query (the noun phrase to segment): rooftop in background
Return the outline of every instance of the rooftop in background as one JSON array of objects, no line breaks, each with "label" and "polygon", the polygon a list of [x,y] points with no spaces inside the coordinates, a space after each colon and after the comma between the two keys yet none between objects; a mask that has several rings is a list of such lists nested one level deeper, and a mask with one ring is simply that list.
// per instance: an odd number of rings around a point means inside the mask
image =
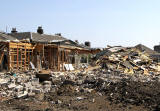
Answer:
[{"label": "rooftop in background", "polygon": [[10,33],[10,35],[15,37],[20,40],[27,39],[29,39],[33,41],[34,42],[42,42],[46,43],[51,42],[55,40],[67,40],[67,39],[63,37],[58,35],[54,35],[42,34],[31,32],[19,32],[15,33]]},{"label": "rooftop in background", "polygon": [[44,34],[44,33],[43,29],[40,25],[37,30],[37,33],[33,32],[20,32],[16,31],[16,28],[12,28],[12,30],[10,34],[8,34],[18,39],[19,40],[29,39],[30,40],[33,42],[38,42],[49,43],[55,41],[53,42],[58,41],[68,40],[66,38],[62,37],[61,33],[56,33],[58,34],[52,35]]},{"label": "rooftop in background", "polygon": [[16,40],[17,39],[3,32],[0,32],[0,41],[12,40]]},{"label": "rooftop in background", "polygon": [[134,47],[140,50],[140,51],[144,51],[149,54],[157,54],[159,53],[155,51],[144,45],[140,44],[139,44]]}]

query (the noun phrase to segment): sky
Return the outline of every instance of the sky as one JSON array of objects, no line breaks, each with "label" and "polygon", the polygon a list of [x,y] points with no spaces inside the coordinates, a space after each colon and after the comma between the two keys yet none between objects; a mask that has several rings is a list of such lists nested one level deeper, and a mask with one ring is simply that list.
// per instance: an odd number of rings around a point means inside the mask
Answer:
[{"label": "sky", "polygon": [[160,42],[160,0],[0,0],[0,31],[6,31],[6,26],[8,34],[10,32],[11,28],[16,27],[18,32],[26,32],[30,31],[32,32],[36,32],[38,26],[42,26],[45,34],[50,34],[61,33],[65,37],[72,40],[77,40],[81,43],[86,41],[90,41],[92,47],[106,47],[107,45],[116,46],[114,45],[130,46],[134,46],[141,43],[151,48],[155,45],[158,45]]}]

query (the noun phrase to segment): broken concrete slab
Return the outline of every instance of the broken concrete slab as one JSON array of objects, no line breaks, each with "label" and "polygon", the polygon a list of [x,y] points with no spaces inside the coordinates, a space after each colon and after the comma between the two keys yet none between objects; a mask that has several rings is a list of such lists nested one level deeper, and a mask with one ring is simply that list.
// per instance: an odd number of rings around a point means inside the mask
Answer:
[{"label": "broken concrete slab", "polygon": [[27,97],[28,93],[27,91],[23,91],[25,92],[21,92],[17,93],[17,97],[16,95],[17,98]]}]

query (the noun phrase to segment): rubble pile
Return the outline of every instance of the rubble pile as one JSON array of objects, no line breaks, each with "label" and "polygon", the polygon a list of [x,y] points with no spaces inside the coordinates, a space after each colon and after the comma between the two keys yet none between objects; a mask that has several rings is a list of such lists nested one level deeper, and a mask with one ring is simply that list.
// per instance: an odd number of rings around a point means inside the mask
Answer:
[{"label": "rubble pile", "polygon": [[44,81],[44,83],[43,84],[39,83],[39,78],[36,78],[36,75],[31,72],[23,73],[25,72],[18,72],[20,73],[16,72],[18,73],[1,73],[0,76],[0,87],[1,85],[0,94],[1,98],[7,98],[5,97],[12,98],[18,98],[30,96],[34,96],[35,94],[48,92],[49,91],[51,86],[51,82],[49,81]]},{"label": "rubble pile", "polygon": [[137,47],[123,47],[120,46],[116,47],[110,47],[101,52],[97,58],[97,59],[96,63],[102,66],[102,68],[104,68],[108,69],[108,72],[115,72],[129,74],[147,74],[145,75],[152,74],[159,74],[160,72],[160,64],[151,57],[146,51],[138,49]]},{"label": "rubble pile", "polygon": [[[118,104],[123,104],[123,108],[130,104],[138,106],[143,105],[147,108],[151,110],[155,109],[159,107],[160,101],[159,96],[160,90],[159,92],[160,84],[160,76],[158,75],[147,75],[137,74],[129,75],[117,73],[113,74],[109,74],[106,70],[102,70],[98,69],[96,70],[87,72],[87,73],[83,72],[75,73],[57,73],[52,74],[52,82],[54,85],[54,94],[56,93],[59,96],[65,96],[69,95],[72,96],[73,94],[78,95],[76,99],[81,100],[82,99],[81,95],[79,98],[78,94],[80,93],[87,94],[91,94],[96,93],[100,96],[106,96],[106,97],[111,103]],[[46,100],[51,102],[52,103],[53,103],[59,100],[57,100],[51,96],[46,95]],[[62,103],[60,104],[63,104],[63,100]],[[51,89],[52,93],[53,93],[53,92]]]},{"label": "rubble pile", "polygon": [[15,73],[1,73],[0,76],[0,83],[1,87],[0,92],[1,97],[8,97],[19,98],[29,96],[33,96],[40,93],[46,93],[51,91],[54,92],[59,89],[63,86],[65,85],[69,85],[74,86],[74,90],[77,92],[85,91],[86,92],[91,92],[94,90],[100,91],[104,89],[106,84],[109,83],[117,83],[124,79],[127,79],[131,81],[140,82],[151,82],[156,81],[160,82],[160,77],[157,75],[146,75],[144,76],[140,74],[133,75],[129,75],[117,73],[112,73],[114,74],[108,73],[108,70],[104,69],[103,70],[99,69],[94,69],[96,70],[85,72],[86,71],[76,72],[57,72],[51,73],[49,79],[47,80],[39,81],[39,80],[33,72],[29,72],[25,73],[23,72]]},{"label": "rubble pile", "polygon": [[148,109],[148,110],[153,111],[151,110],[158,111],[160,110],[160,100],[159,96],[160,90],[159,92],[160,84],[160,83],[155,81],[153,82],[139,82],[131,81],[127,79],[124,79],[117,83],[113,83],[109,85],[109,86],[104,89],[105,94],[107,95],[107,99],[111,101],[111,103],[119,104],[123,104],[124,107],[128,107],[126,106],[129,105],[129,104],[138,106],[142,105]]},{"label": "rubble pile", "polygon": [[[84,101],[88,99],[92,103],[98,101],[95,99],[97,95],[104,98],[114,104],[118,104],[120,103],[124,105],[123,107],[129,104],[134,105],[139,105],[139,106],[143,105],[147,108],[154,109],[160,105],[160,99],[155,99],[159,97],[160,79],[160,75],[147,75],[137,74],[129,75],[118,73],[109,73],[107,69],[96,69],[87,72],[83,71],[75,72],[51,72],[49,80],[39,81],[39,78],[36,78],[36,74],[31,72],[11,73],[5,73],[0,74],[1,77],[0,82],[1,87],[0,92],[1,97],[8,98],[8,97],[13,98],[9,100],[14,100],[14,98],[20,98],[18,100],[27,100],[23,97],[26,97],[29,101],[30,97],[35,98],[34,101],[47,102],[52,105],[56,105],[56,107],[71,108],[71,104],[77,101]],[[71,97],[73,99],[68,99],[68,103],[67,101],[62,98],[67,96]],[[42,94],[44,96],[37,96]]]}]

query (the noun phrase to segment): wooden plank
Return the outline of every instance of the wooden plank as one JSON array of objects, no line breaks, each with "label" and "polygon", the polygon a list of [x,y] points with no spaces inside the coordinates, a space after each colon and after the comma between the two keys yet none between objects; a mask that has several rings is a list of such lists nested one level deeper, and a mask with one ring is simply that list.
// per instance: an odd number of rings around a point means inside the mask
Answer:
[{"label": "wooden plank", "polygon": [[51,57],[49,65],[50,63],[51,66],[51,70],[53,67],[53,62],[52,64],[53,60],[53,48],[50,48],[50,55]]},{"label": "wooden plank", "polygon": [[19,68],[21,69],[23,63],[22,58],[22,49],[20,49],[21,59],[21,64]]},{"label": "wooden plank", "polygon": [[26,53],[27,55],[26,50],[26,44],[25,47],[25,63],[24,61],[25,71],[26,69]]},{"label": "wooden plank", "polygon": [[33,45],[29,43],[23,43],[19,42],[17,43],[11,42],[8,44],[13,45],[20,45],[25,46],[26,44],[26,47],[33,47]]},{"label": "wooden plank", "polygon": [[50,62],[52,58],[51,55],[51,48],[49,48],[49,67],[52,68],[52,64],[51,66]]},{"label": "wooden plank", "polygon": [[53,61],[54,69],[56,69],[56,62],[55,64],[56,60],[56,55],[55,57],[56,53],[56,49],[54,47],[53,52]]},{"label": "wooden plank", "polygon": [[10,60],[11,62],[10,50],[9,44],[7,45],[8,47],[8,70],[10,70],[11,66]]},{"label": "wooden plank", "polygon": [[2,61],[4,56],[4,52],[2,52],[2,54],[0,58],[0,64],[2,64]]},{"label": "wooden plank", "polygon": [[60,48],[71,49],[84,50],[89,50],[87,49],[78,47],[72,46],[65,46],[61,45]]},{"label": "wooden plank", "polygon": [[16,49],[18,44],[19,48],[25,49],[24,47],[25,45],[27,49],[34,49],[36,47],[31,44],[27,43],[14,43],[10,42],[9,45],[10,48],[15,48]]},{"label": "wooden plank", "polygon": [[57,58],[58,66],[57,64],[58,69],[57,67],[58,71],[60,71],[60,63],[59,58],[60,60],[59,55],[60,55],[59,52],[59,47],[58,45],[57,54]]},{"label": "wooden plank", "polygon": [[62,51],[62,71],[65,69],[63,68],[64,66],[63,67],[64,63],[64,51]]},{"label": "wooden plank", "polygon": [[19,66],[18,63],[19,65],[18,57],[19,53],[18,48],[18,44],[17,47],[17,71]]},{"label": "wooden plank", "polygon": [[28,55],[28,59],[27,57],[28,61],[28,68],[29,70],[30,58],[30,52],[27,51]]}]

